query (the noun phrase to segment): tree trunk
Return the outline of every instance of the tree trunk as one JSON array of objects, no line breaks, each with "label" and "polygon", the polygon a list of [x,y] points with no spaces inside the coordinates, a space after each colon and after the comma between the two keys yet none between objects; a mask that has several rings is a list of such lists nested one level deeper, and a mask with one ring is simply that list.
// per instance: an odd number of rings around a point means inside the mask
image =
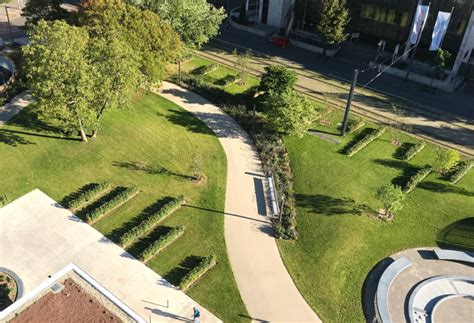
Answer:
[{"label": "tree trunk", "polygon": [[88,142],[87,136],[84,129],[81,121],[79,121],[80,135],[83,142]]},{"label": "tree trunk", "polygon": [[100,120],[104,112],[107,105],[107,100],[105,100],[101,108],[97,114],[96,116],[96,120],[95,124],[91,138],[96,138],[97,136]]},{"label": "tree trunk", "polygon": [[180,84],[182,80],[181,64],[181,58],[179,58],[178,61],[179,78],[179,80]]}]

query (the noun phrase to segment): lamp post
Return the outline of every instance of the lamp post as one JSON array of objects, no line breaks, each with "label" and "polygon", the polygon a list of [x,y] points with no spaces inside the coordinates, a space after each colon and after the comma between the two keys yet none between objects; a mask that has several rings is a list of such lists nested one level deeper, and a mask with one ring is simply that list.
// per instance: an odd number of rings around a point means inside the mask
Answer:
[{"label": "lamp post", "polygon": [[347,101],[343,122],[341,130],[341,136],[344,136],[346,131],[347,126],[349,117],[349,114],[355,89],[357,82],[359,71],[358,69],[355,69],[353,73],[353,78],[350,89],[349,95]]}]

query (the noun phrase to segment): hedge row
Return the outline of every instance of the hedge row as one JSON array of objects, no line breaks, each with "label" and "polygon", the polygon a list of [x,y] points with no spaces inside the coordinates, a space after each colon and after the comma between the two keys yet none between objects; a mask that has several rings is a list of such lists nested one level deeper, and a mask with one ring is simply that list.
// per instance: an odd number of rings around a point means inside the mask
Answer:
[{"label": "hedge row", "polygon": [[184,291],[188,290],[192,286],[205,274],[217,264],[216,257],[212,255],[202,259],[200,263],[195,267],[187,274],[184,276],[179,285],[179,288]]},{"label": "hedge row", "polygon": [[224,87],[230,86],[238,80],[238,76],[236,75],[228,74],[223,78],[218,81],[218,85],[220,85]]},{"label": "hedge row", "polygon": [[215,64],[210,64],[212,65],[204,65],[197,68],[193,70],[193,72],[194,74],[203,75],[207,74],[217,69],[219,67]]},{"label": "hedge row", "polygon": [[348,127],[347,129],[349,133],[353,133],[365,126],[365,124],[366,124],[364,120],[358,119],[360,120],[351,120],[348,125]]},{"label": "hedge row", "polygon": [[349,157],[352,156],[362,149],[370,143],[379,137],[386,131],[386,127],[382,127],[378,129],[371,132],[355,143],[347,149],[346,148],[346,153]]},{"label": "hedge row", "polygon": [[176,210],[183,204],[186,202],[183,196],[178,196],[180,197],[175,198],[168,202],[164,205],[157,211],[145,219],[140,223],[123,234],[120,238],[120,244],[124,247],[128,245],[133,242],[155,226]]},{"label": "hedge row", "polygon": [[450,183],[456,184],[464,175],[468,173],[468,172],[474,165],[474,160],[468,160],[459,164],[456,168],[452,173],[449,179]]},{"label": "hedge row", "polygon": [[172,229],[166,234],[162,236],[151,244],[140,254],[139,259],[145,262],[158,253],[164,249],[173,242],[181,236],[184,232],[184,226],[179,226]]},{"label": "hedge row", "polygon": [[408,149],[407,149],[401,157],[402,157],[402,160],[407,160],[407,161],[411,159],[425,148],[426,145],[425,142],[419,142],[414,145],[413,145]]},{"label": "hedge row", "polygon": [[84,191],[68,202],[68,207],[71,211],[72,210],[76,209],[83,205],[92,201],[96,198],[102,193],[111,188],[110,184],[106,182],[101,182],[103,183],[95,183],[91,184],[89,188]]},{"label": "hedge row", "polygon": [[89,224],[92,224],[99,220],[102,217],[120,205],[134,196],[139,193],[139,189],[135,187],[131,187],[125,189],[121,191],[111,199],[100,205],[89,212],[85,214],[86,219]]},{"label": "hedge row", "polygon": [[403,189],[404,192],[407,193],[411,192],[419,183],[423,181],[423,179],[429,175],[432,171],[432,167],[430,166],[425,166],[425,167],[419,170],[412,176],[410,178]]}]

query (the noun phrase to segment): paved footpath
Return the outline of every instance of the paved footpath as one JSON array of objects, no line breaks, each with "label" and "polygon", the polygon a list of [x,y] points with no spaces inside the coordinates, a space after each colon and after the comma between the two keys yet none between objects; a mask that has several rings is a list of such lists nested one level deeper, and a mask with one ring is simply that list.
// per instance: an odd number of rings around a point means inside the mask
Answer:
[{"label": "paved footpath", "polygon": [[262,183],[262,168],[255,148],[252,141],[245,131],[229,116],[225,114],[217,107],[196,94],[171,83],[163,82],[159,94],[190,112],[207,124],[210,129],[216,134],[227,155],[227,181],[225,211],[225,235],[227,250],[233,272],[241,295],[251,317],[254,321],[319,322],[321,321],[308,305],[298,291],[287,271],[281,259],[275,240],[272,235],[272,228],[268,218],[260,214],[257,205],[256,183]]},{"label": "paved footpath", "polygon": [[25,107],[31,103],[35,101],[33,97],[29,91],[23,91],[12,99],[11,101],[0,108],[0,126],[4,124],[15,115],[21,111],[21,109]]}]

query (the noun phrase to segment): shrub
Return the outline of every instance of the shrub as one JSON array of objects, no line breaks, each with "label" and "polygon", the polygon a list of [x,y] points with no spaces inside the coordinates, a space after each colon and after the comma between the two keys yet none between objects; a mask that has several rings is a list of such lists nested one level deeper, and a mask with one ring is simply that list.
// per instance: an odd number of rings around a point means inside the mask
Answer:
[{"label": "shrub", "polygon": [[201,262],[183,277],[179,285],[179,288],[184,291],[188,290],[191,287],[205,274],[212,268],[217,264],[216,257],[212,255],[202,259]]},{"label": "shrub", "polygon": [[419,170],[412,176],[410,178],[406,184],[403,190],[406,194],[410,192],[431,173],[433,169],[432,167],[428,165],[423,168]]},{"label": "shrub", "polygon": [[350,119],[348,124],[347,131],[350,133],[354,133],[366,125],[365,121],[361,119],[355,119],[357,120]]},{"label": "shrub", "polygon": [[434,165],[433,165],[436,170],[441,172],[444,173],[448,172],[458,165],[459,162],[461,158],[461,155],[457,150],[437,148],[436,151],[436,159]]},{"label": "shrub", "polygon": [[90,185],[87,189],[79,194],[74,198],[67,203],[67,207],[72,210],[76,209],[83,205],[92,201],[98,196],[105,191],[110,189],[111,185],[105,181],[101,183],[94,183]]},{"label": "shrub", "polygon": [[393,217],[393,213],[398,211],[402,209],[405,196],[400,187],[399,186],[395,186],[391,184],[387,184],[379,188],[375,194],[376,198],[380,200],[383,204],[385,210],[385,214],[388,220]]},{"label": "shrub", "polygon": [[140,254],[139,259],[145,262],[158,253],[164,249],[173,242],[181,236],[184,232],[184,226],[179,226],[173,228],[167,233],[156,240],[151,244]]},{"label": "shrub", "polygon": [[157,211],[145,219],[140,223],[123,234],[120,238],[120,244],[124,247],[128,245],[150,230],[172,213],[185,203],[185,200],[183,196],[181,196],[171,200],[164,205]]},{"label": "shrub", "polygon": [[287,91],[292,90],[297,80],[297,74],[289,69],[282,65],[269,65],[264,68],[265,72],[262,74],[260,83],[259,90],[266,93],[270,93],[281,94]]},{"label": "shrub", "polygon": [[379,137],[384,133],[386,129],[385,127],[382,127],[378,129],[371,132],[358,141],[356,142],[347,149],[346,148],[346,153],[349,157],[352,156],[362,149],[370,143]]},{"label": "shrub", "polygon": [[205,65],[198,67],[197,68],[193,70],[193,74],[202,75],[208,74],[209,73],[217,69],[219,67],[215,64],[211,64],[209,65]]},{"label": "shrub", "polygon": [[464,175],[468,173],[468,172],[474,165],[474,160],[471,159],[463,162],[458,165],[452,173],[449,179],[450,182],[456,184]]},{"label": "shrub", "polygon": [[219,80],[217,84],[221,86],[226,87],[231,85],[237,81],[238,79],[237,75],[229,74],[223,78]]},{"label": "shrub", "polygon": [[402,160],[406,160],[407,161],[411,159],[424,149],[426,145],[425,142],[419,142],[414,145],[413,145],[408,149],[405,151],[401,157]]},{"label": "shrub", "polygon": [[89,224],[92,224],[120,205],[134,196],[139,193],[138,188],[134,187],[130,187],[132,188],[127,188],[121,191],[111,199],[97,207],[93,209],[86,214],[86,219]]},{"label": "shrub", "polygon": [[5,195],[0,195],[0,208],[3,207],[9,203],[9,198]]}]

